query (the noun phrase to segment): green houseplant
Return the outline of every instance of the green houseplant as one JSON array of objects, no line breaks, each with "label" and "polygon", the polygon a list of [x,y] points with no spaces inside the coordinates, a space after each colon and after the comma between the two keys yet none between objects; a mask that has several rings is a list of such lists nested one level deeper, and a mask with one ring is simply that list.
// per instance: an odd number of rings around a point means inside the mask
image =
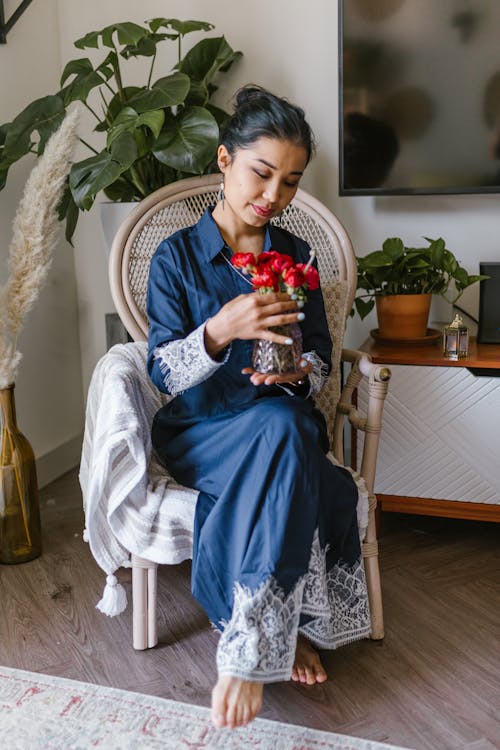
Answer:
[{"label": "green houseplant", "polygon": [[[105,137],[100,151],[83,138],[79,139],[93,155],[73,164],[59,209],[59,218],[66,221],[66,237],[71,240],[80,210],[89,210],[100,190],[112,201],[125,202],[139,200],[164,185],[186,176],[208,172],[215,157],[220,127],[229,115],[213,104],[212,98],[218,87],[214,82],[220,72],[226,72],[241,54],[232,49],[223,36],[202,39],[183,56],[182,41],[191,32],[210,32],[215,26],[206,22],[155,17],[143,26],[130,22],[114,24],[87,34],[74,43],[78,49],[103,49],[103,59],[95,66],[87,56],[69,61],[62,72],[59,92],[33,101],[11,122],[0,125],[0,190],[5,186],[10,166],[28,153],[42,154],[49,137],[59,127],[69,106],[76,101],[82,102],[95,119],[93,130]],[[126,84],[123,69],[137,58],[149,58],[146,83],[140,86]],[[177,62],[171,70],[158,72],[157,45],[166,41],[177,45]]]},{"label": "green houseplant", "polygon": [[[443,238],[435,239],[425,238],[428,244],[424,247],[406,247],[401,238],[389,238],[382,244],[382,249],[357,258],[358,266],[357,295],[354,301],[354,309],[363,320],[376,304],[380,334],[387,338],[421,338],[425,336],[432,294],[439,294],[451,304],[457,301],[465,288],[487,277],[480,275],[471,275],[460,265],[455,256],[446,246]],[[415,304],[419,311],[413,309]]]}]

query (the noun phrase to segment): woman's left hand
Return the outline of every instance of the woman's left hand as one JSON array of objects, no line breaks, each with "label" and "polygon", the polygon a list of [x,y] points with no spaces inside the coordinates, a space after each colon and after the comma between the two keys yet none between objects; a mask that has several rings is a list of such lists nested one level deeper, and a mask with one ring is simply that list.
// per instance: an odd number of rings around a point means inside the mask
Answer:
[{"label": "woman's left hand", "polygon": [[262,384],[266,385],[283,384],[298,384],[308,376],[313,370],[313,365],[303,358],[300,363],[301,367],[300,372],[296,372],[280,374],[267,374],[259,372],[250,367],[245,368],[240,372],[250,375],[250,379],[253,385],[257,386]]}]

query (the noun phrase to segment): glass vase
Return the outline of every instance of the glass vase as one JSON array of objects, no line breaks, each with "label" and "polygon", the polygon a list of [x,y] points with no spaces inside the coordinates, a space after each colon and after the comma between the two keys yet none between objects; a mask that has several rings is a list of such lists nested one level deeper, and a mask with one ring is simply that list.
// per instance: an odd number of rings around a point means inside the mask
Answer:
[{"label": "glass vase", "polygon": [[0,563],[22,563],[33,559],[41,554],[41,529],[35,459],[31,445],[18,429],[16,418],[14,395],[14,384],[0,390]]},{"label": "glass vase", "polygon": [[281,344],[270,341],[259,339],[254,342],[252,358],[252,363],[253,369],[259,372],[267,374],[283,374],[300,371],[300,363],[302,355],[302,333],[300,327],[297,323],[291,323],[281,326],[274,327],[270,329],[293,340],[292,345]]}]

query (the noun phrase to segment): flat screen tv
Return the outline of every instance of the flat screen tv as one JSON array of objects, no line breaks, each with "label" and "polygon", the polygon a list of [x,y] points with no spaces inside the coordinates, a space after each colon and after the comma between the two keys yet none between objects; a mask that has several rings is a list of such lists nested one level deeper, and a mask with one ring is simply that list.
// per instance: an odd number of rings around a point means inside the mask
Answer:
[{"label": "flat screen tv", "polygon": [[500,0],[339,0],[340,100],[340,195],[354,195],[485,193],[500,193]]}]

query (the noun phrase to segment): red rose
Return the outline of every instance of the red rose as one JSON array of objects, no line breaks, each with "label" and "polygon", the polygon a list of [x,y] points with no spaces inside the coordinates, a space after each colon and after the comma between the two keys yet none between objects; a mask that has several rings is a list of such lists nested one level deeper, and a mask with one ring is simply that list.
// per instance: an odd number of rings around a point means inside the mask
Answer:
[{"label": "red rose", "polygon": [[294,261],[292,257],[288,255],[284,254],[277,254],[275,258],[271,262],[270,266],[273,271],[280,273],[294,265]]},{"label": "red rose", "polygon": [[287,286],[294,288],[300,287],[304,284],[305,280],[304,275],[302,270],[296,266],[286,269],[283,273],[283,278]]},{"label": "red rose", "polygon": [[266,267],[272,263],[277,256],[279,256],[278,252],[271,250],[269,251],[264,251],[260,253],[257,257],[257,266],[259,269]]},{"label": "red rose", "polygon": [[252,277],[252,281],[254,289],[265,288],[269,288],[274,290],[272,291],[279,291],[279,279],[278,275],[269,268],[264,267],[260,272],[253,275]]},{"label": "red rose", "polygon": [[[319,274],[317,270],[311,265],[305,274],[305,282],[308,289],[313,290],[317,289],[319,286]],[[297,264],[297,267],[304,271],[306,264]]]},{"label": "red rose", "polygon": [[244,270],[255,267],[256,263],[256,259],[253,253],[247,252],[249,253],[235,253],[231,258],[231,263],[236,267],[242,268]]}]

